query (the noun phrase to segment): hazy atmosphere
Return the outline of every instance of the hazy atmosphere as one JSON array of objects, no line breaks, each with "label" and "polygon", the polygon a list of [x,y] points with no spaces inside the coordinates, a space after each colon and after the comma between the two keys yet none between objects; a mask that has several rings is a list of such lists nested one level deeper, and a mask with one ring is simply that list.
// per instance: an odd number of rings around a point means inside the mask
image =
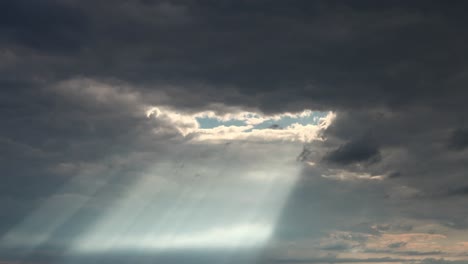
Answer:
[{"label": "hazy atmosphere", "polygon": [[468,264],[468,2],[461,1],[207,0],[2,0],[0,10],[0,264],[160,264],[271,264],[318,263]]}]

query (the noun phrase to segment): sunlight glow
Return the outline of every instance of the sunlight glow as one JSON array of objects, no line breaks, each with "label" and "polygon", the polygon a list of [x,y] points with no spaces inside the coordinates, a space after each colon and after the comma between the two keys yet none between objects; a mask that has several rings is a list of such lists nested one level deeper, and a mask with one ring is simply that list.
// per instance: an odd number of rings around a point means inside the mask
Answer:
[{"label": "sunlight glow", "polygon": [[[129,236],[124,239],[117,241],[112,245],[114,250],[126,249],[155,250],[183,249],[230,248],[249,248],[261,246],[270,237],[273,227],[271,224],[243,224],[240,225],[216,227],[211,229],[196,231],[192,233],[170,234],[166,234],[143,239],[139,235],[135,236]],[[98,244],[90,243],[84,245],[79,249],[89,252],[103,250],[102,246],[106,244]]]},{"label": "sunlight glow", "polygon": [[[324,115],[308,111],[272,116],[245,113],[229,116],[218,116],[208,112],[192,116],[153,108],[147,115],[162,118],[176,126],[184,136],[195,131],[200,139],[207,135],[218,137],[214,131],[223,125],[224,120],[240,120],[252,128],[254,123],[266,127],[240,132],[263,139],[259,141],[240,140],[244,136],[226,136],[223,131],[219,136],[224,142],[213,141],[193,142],[188,139],[181,144],[168,144],[169,150],[163,156],[136,172],[122,185],[120,172],[107,165],[85,168],[48,199],[0,240],[2,246],[26,248],[25,255],[45,245],[59,245],[65,240],[64,255],[100,254],[111,251],[137,251],[160,252],[178,250],[215,250],[260,249],[269,241],[275,229],[277,219],[299,175],[301,164],[296,161],[296,157],[302,146],[303,141],[313,140],[320,129],[328,126],[335,116],[331,113]],[[96,216],[71,237],[62,237],[61,232],[67,233],[67,228],[74,228],[74,218],[84,212],[90,211]],[[201,129],[198,118],[210,118],[219,119],[220,125]],[[288,118],[285,129],[269,128],[269,122],[284,122]],[[271,144],[263,144],[278,137],[288,139]],[[313,133],[311,138],[300,133]],[[110,192],[110,196],[100,194]],[[312,124],[299,124],[306,121]],[[118,186],[119,192],[113,193]],[[302,130],[309,127],[311,131]]]},{"label": "sunlight glow", "polygon": [[[128,192],[121,202],[117,204],[79,239],[73,248],[74,253],[101,252],[111,250],[152,250],[197,249],[233,249],[261,247],[270,237],[274,229],[276,219],[290,190],[298,175],[298,164],[291,163],[271,168],[255,168],[254,172],[245,171],[241,164],[232,159],[228,166],[234,168],[223,168],[221,173],[215,166],[205,172],[204,178],[183,182],[178,182],[160,176],[168,173],[171,164],[155,166],[154,170],[146,175],[132,188]],[[191,164],[188,160],[183,169],[178,172],[182,177],[207,166],[203,164]]]}]

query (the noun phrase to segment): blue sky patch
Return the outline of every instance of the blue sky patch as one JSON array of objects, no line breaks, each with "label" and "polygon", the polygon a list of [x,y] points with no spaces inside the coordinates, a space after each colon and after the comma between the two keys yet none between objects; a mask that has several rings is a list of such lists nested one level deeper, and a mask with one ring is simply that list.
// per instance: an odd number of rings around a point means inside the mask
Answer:
[{"label": "blue sky patch", "polygon": [[[294,116],[283,115],[281,118],[276,120],[271,117],[262,117],[267,119],[263,122],[255,125],[252,129],[265,129],[273,127],[284,128],[289,126],[295,123],[302,125],[317,125],[320,119],[326,116],[328,114],[325,112],[311,112],[305,115],[298,113]],[[248,124],[248,120],[252,118],[257,118],[263,116],[255,114],[248,114],[242,119],[232,119],[224,121],[218,119],[214,117],[197,117],[196,119],[202,129],[208,129],[217,127],[222,126],[245,126]]]}]

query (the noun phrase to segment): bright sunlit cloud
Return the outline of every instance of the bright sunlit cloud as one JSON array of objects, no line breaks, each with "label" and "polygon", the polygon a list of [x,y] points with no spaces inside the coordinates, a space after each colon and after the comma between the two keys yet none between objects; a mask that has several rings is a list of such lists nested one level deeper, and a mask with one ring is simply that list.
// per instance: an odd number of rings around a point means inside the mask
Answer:
[{"label": "bright sunlit cloud", "polygon": [[[239,140],[262,141],[278,141],[309,142],[313,140],[320,140],[319,136],[319,132],[323,129],[329,126],[335,117],[334,112],[314,112],[310,110],[305,110],[301,112],[270,115],[252,112],[239,111],[235,113],[217,114],[212,111],[205,111],[192,114],[181,113],[164,107],[153,107],[146,111],[147,118],[155,118],[166,122],[178,131],[183,136],[190,136],[193,141],[216,141]],[[161,133],[161,130],[156,130],[155,133]]]}]

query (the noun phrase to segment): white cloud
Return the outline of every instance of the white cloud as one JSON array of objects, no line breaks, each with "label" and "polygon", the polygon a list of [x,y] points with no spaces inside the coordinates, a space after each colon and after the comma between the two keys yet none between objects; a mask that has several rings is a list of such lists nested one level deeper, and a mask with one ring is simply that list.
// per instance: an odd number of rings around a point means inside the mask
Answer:
[{"label": "white cloud", "polygon": [[[152,107],[146,111],[147,118],[154,118],[161,120],[174,127],[184,137],[190,136],[191,141],[209,141],[213,142],[220,141],[238,140],[257,141],[279,141],[302,142],[309,142],[315,140],[319,140],[319,132],[330,125],[336,116],[333,112],[329,112],[326,116],[316,119],[316,124],[306,124],[294,123],[281,129],[266,128],[262,129],[255,128],[255,125],[268,121],[278,121],[286,117],[295,119],[312,116],[313,112],[309,110],[305,110],[297,113],[285,113],[274,115],[265,115],[253,112],[237,112],[218,115],[212,111],[205,111],[192,114],[179,112],[166,107]],[[210,118],[221,122],[236,121],[242,121],[245,125],[226,125],[222,124],[211,128],[201,128],[197,118]]]}]

